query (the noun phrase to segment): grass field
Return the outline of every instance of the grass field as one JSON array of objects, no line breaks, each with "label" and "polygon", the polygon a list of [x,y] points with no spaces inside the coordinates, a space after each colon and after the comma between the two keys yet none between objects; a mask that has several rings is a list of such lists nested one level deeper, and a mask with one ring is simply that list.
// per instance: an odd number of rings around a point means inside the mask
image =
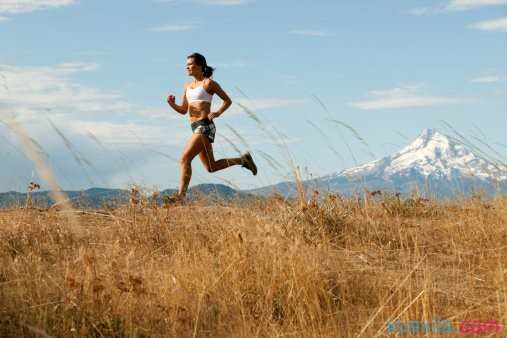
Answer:
[{"label": "grass field", "polygon": [[[4,210],[0,212],[0,337],[41,336],[76,337],[80,336],[119,337],[319,337],[388,336],[387,322],[448,320],[457,329],[461,320],[495,320],[507,323],[507,199],[500,198],[490,201],[475,199],[443,202],[376,196],[365,203],[364,199],[343,199],[331,194],[318,202],[303,207],[278,198],[246,204],[236,203],[212,204],[201,202],[172,208],[126,207],[113,210]],[[497,336],[507,335],[504,327]]]}]

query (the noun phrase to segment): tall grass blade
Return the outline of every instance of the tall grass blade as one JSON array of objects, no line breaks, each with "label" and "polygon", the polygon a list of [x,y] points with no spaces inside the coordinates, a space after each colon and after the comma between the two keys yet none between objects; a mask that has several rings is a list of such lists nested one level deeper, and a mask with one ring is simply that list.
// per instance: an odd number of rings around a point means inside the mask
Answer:
[{"label": "tall grass blade", "polygon": [[82,234],[82,229],[77,218],[73,213],[72,205],[68,201],[68,196],[61,190],[56,178],[40,153],[25,130],[13,119],[11,120],[5,121],[10,128],[17,136],[25,154],[33,163],[39,175],[48,185],[50,189],[49,194],[55,203],[59,203],[63,209],[66,213],[69,223],[69,229],[75,234]]}]

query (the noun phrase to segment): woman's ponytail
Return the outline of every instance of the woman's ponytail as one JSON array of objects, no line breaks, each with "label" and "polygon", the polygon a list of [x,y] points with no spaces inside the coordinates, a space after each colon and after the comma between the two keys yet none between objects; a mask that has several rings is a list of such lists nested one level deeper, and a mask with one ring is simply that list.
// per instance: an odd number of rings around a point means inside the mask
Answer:
[{"label": "woman's ponytail", "polygon": [[213,75],[214,70],[215,69],[207,65],[206,65],[204,66],[203,67],[203,71],[204,77],[209,78]]},{"label": "woman's ponytail", "polygon": [[195,64],[202,67],[202,69],[204,77],[209,78],[212,76],[215,69],[212,67],[208,66],[206,60],[204,56],[198,53],[194,53],[190,55],[186,58],[191,58],[194,60]]}]

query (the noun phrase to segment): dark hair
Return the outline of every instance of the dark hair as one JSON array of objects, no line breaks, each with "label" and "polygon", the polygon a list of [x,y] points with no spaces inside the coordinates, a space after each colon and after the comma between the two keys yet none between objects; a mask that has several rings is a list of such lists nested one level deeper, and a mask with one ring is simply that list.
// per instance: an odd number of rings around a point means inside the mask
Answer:
[{"label": "dark hair", "polygon": [[198,53],[194,53],[190,55],[186,58],[192,58],[196,64],[196,65],[201,66],[204,74],[204,77],[209,78],[212,76],[215,69],[212,67],[208,66],[206,60],[204,56]]}]

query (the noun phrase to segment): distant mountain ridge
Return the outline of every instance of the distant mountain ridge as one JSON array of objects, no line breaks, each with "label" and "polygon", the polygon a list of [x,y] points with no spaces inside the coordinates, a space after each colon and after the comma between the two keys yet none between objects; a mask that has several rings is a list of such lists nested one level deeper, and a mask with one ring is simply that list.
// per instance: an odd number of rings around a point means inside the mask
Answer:
[{"label": "distant mountain ridge", "polygon": [[[129,199],[129,191],[122,189],[95,188],[79,191],[65,191],[70,201],[74,204],[84,208],[99,208],[108,205],[114,206],[127,203]],[[255,197],[253,195],[239,191],[222,184],[200,184],[189,188],[187,195],[190,199],[195,199],[204,196],[209,199],[214,200],[246,199]],[[0,193],[0,208],[17,207],[26,205],[27,197],[27,193],[22,193],[11,191],[10,192]],[[47,207],[53,204],[48,191],[36,191],[31,194],[32,198],[33,204],[40,207]],[[159,192],[159,202],[161,202],[163,196],[176,194],[177,189],[167,189]]]},{"label": "distant mountain ridge", "polygon": [[[425,129],[415,140],[398,152],[377,160],[333,174],[303,182],[304,187],[309,190],[313,189],[326,190],[347,195],[361,192],[363,188],[370,190],[387,190],[408,194],[416,190],[430,197],[445,198],[469,194],[474,191],[482,191],[489,195],[507,191],[507,167],[500,163],[496,163],[481,156],[462,143],[433,129]],[[277,192],[285,196],[290,196],[296,193],[295,184],[291,182],[285,182],[274,185],[248,191],[256,194],[265,195],[273,192]]]}]

